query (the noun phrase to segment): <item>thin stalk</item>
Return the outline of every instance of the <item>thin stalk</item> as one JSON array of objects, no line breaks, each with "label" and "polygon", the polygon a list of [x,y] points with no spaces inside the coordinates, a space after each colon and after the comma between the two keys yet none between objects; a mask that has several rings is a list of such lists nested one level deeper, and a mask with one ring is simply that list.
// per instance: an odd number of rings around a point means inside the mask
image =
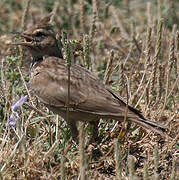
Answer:
[{"label": "thin stalk", "polygon": [[108,60],[106,69],[104,79],[104,84],[108,84],[110,76],[112,72],[113,63],[114,57],[114,52],[115,51],[111,50],[109,60]]},{"label": "thin stalk", "polygon": [[85,133],[84,132],[84,122],[80,122],[80,131],[79,138],[80,140],[79,145],[80,161],[80,180],[86,180],[85,165],[86,165],[85,163],[85,159],[84,144],[84,139],[85,141],[84,137]]},{"label": "thin stalk", "polygon": [[84,17],[84,0],[80,0],[80,24],[83,34],[85,32],[85,28]]},{"label": "thin stalk", "polygon": [[128,162],[129,176],[129,180],[134,180],[135,179],[134,176],[134,157],[130,155],[129,155],[127,160]]},{"label": "thin stalk", "polygon": [[25,7],[23,13],[21,24],[21,29],[24,31],[26,27],[26,20],[28,16],[31,2],[31,0],[25,0],[24,3],[25,3]]},{"label": "thin stalk", "polygon": [[68,82],[68,86],[67,93],[68,91],[66,102],[66,109],[67,107],[66,115],[67,123],[69,120],[69,115],[70,99],[70,86],[71,70],[70,72],[71,64],[71,60],[70,47],[70,43],[67,38],[67,33],[63,32],[62,35],[62,41],[64,49],[64,57],[66,61],[67,69]]},{"label": "thin stalk", "polygon": [[153,96],[154,87],[156,79],[156,75],[158,66],[158,61],[161,49],[161,44],[162,32],[163,22],[161,19],[158,21],[157,36],[157,42],[155,48],[155,54],[153,60],[152,78],[151,82],[150,83],[150,87],[149,94],[150,92],[149,106],[151,102],[152,102]]},{"label": "thin stalk", "polygon": [[159,178],[158,170],[159,166],[159,156],[158,147],[155,147],[154,152],[154,168],[155,180],[158,180]]},{"label": "thin stalk", "polygon": [[146,162],[145,161],[144,167],[143,176],[143,180],[149,180],[148,170],[148,166]]},{"label": "thin stalk", "polygon": [[121,180],[122,178],[122,174],[121,163],[122,159],[121,152],[121,148],[119,147],[119,143],[118,139],[115,139],[114,144],[115,149],[115,153],[116,167],[116,176],[117,180]]},{"label": "thin stalk", "polygon": [[87,35],[85,35],[83,39],[84,46],[83,50],[84,58],[85,67],[86,65],[87,69],[90,69],[91,63],[89,53],[89,36]]},{"label": "thin stalk", "polygon": [[167,103],[168,93],[170,85],[170,79],[171,73],[175,59],[174,52],[175,47],[175,43],[174,39],[175,40],[173,35],[172,34],[170,41],[169,57],[167,71],[166,85],[165,98],[164,103],[161,113],[162,115]]},{"label": "thin stalk", "polygon": [[63,154],[61,157],[61,161],[60,166],[61,164],[60,168],[61,174],[61,180],[65,180],[66,179],[65,176],[66,176],[65,173],[65,158]]}]

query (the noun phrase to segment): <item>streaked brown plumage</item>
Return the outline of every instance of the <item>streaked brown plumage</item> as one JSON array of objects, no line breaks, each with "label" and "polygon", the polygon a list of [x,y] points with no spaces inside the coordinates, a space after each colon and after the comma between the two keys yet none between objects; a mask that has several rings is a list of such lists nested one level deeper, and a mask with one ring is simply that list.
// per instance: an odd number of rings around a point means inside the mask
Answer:
[{"label": "streaked brown plumage", "polygon": [[[15,43],[24,46],[31,52],[34,64],[32,68],[32,72],[30,82],[30,87],[38,98],[51,110],[66,119],[66,105],[68,94],[68,73],[66,63],[62,57],[61,48],[57,43],[54,32],[50,28],[49,21],[51,16],[47,16],[36,25],[33,26],[26,31],[22,35],[26,40],[26,42]],[[126,104],[119,95],[101,82],[98,78],[81,66],[75,65],[71,65],[70,90],[70,95],[69,122],[67,122],[71,130],[73,138],[76,139],[78,132],[76,126],[76,121],[87,121],[95,124],[95,130],[97,130],[97,125],[100,118],[111,119],[119,121],[123,121],[125,114]],[[143,115],[137,110],[128,105],[127,120],[135,123],[145,128],[165,136],[165,127],[143,117]]]}]

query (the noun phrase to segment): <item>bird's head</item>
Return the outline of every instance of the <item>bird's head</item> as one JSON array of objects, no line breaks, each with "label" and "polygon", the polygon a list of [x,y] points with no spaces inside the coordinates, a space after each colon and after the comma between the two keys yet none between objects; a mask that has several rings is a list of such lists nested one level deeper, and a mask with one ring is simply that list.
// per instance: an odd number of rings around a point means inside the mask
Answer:
[{"label": "bird's head", "polygon": [[49,56],[62,57],[61,47],[61,43],[56,39],[56,35],[52,29],[52,27],[50,23],[50,19],[52,15],[53,14],[49,14],[49,15],[42,19],[36,24],[30,27],[21,34],[21,37],[23,37],[25,41],[23,42],[13,43],[16,45],[21,45],[28,49],[30,52],[34,60],[42,59],[44,55],[45,56]]}]

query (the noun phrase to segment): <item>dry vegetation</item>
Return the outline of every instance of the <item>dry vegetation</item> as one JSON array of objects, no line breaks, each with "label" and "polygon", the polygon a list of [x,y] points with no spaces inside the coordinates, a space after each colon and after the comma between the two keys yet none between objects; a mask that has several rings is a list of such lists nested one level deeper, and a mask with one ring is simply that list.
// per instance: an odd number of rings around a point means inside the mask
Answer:
[{"label": "dry vegetation", "polygon": [[[16,0],[2,0],[0,4],[0,68],[1,72],[0,81],[0,179],[109,179],[166,179],[179,180],[179,78],[178,74],[179,70],[179,2],[175,0],[142,1],[116,0],[109,1],[105,0],[68,0],[51,0],[28,1]],[[146,117],[164,124],[168,127],[167,131],[170,137],[163,138],[158,135],[143,129],[133,124],[118,124],[111,120],[101,120],[99,130],[99,141],[92,145],[87,145],[91,129],[87,124],[80,124],[80,140],[79,145],[71,141],[70,133],[64,121],[58,116],[49,111],[33,96],[28,98],[28,102],[18,109],[19,117],[16,118],[16,129],[7,124],[10,119],[12,104],[18,100],[22,95],[28,94],[28,83],[30,58],[27,52],[19,47],[13,47],[8,44],[19,38],[18,34],[30,24],[52,11],[54,12],[54,29],[60,35],[62,31],[66,31],[70,40],[72,53],[75,57],[75,62],[87,67],[126,99],[128,103],[139,109]]]}]

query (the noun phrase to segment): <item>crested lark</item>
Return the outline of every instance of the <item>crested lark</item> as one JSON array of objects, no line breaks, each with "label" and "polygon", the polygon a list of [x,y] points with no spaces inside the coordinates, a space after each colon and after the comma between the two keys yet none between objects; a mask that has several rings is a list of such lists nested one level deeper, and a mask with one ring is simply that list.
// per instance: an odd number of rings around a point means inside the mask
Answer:
[{"label": "crested lark", "polygon": [[[68,72],[66,64],[62,56],[61,50],[54,33],[51,29],[49,21],[50,21],[50,15],[41,20],[39,23],[26,30],[22,35],[26,41],[17,43],[16,44],[24,46],[29,50],[32,56],[33,63],[30,81],[30,87],[38,98],[51,110],[66,119],[66,109],[67,111],[66,103],[68,95]],[[69,124],[73,139],[76,139],[78,135],[76,124],[77,121],[85,121],[93,123],[95,125],[94,129],[97,130],[99,118],[112,119],[119,121],[123,121],[125,116],[126,104],[118,94],[105,85],[96,77],[91,73],[79,65],[73,65],[71,67],[70,88],[69,117],[68,126]],[[135,123],[145,128],[153,131],[164,136],[165,127],[153,121],[147,119],[137,110],[130,106],[128,106],[127,120]]]}]

